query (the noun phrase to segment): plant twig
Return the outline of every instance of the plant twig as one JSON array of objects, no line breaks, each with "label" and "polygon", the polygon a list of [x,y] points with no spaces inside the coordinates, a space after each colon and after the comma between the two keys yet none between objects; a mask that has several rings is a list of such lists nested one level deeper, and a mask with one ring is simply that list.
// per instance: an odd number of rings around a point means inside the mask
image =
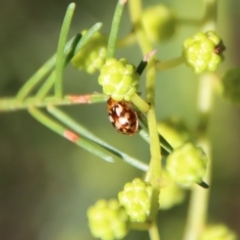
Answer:
[{"label": "plant twig", "polygon": [[64,127],[52,119],[36,108],[35,109],[34,107],[29,109],[29,113],[37,120],[44,125],[61,136],[81,147],[86,150],[95,155],[108,162],[112,162],[114,161],[112,157],[108,154],[104,152],[106,151],[96,144],[94,144],[83,137],[78,135],[74,132]]},{"label": "plant twig", "polygon": [[27,109],[34,106],[37,107],[45,107],[50,104],[57,106],[71,105],[74,104],[88,104],[102,102],[106,102],[109,97],[103,94],[87,94],[83,95],[68,95],[63,98],[64,99],[59,99],[53,96],[44,98],[45,99],[40,99],[40,100],[35,97],[30,97],[26,99],[23,101],[19,101],[18,99],[14,98],[4,98],[0,99],[0,112],[9,111],[15,111],[20,110]]},{"label": "plant twig", "polygon": [[[213,95],[215,75],[211,73],[205,73],[200,76],[199,81],[198,100],[199,122],[196,130],[199,136],[199,140],[198,144],[200,145],[207,155],[209,159],[206,175],[204,180],[209,184],[211,177],[211,147],[209,142],[207,138],[207,127],[209,120],[209,118],[213,104],[212,99]],[[196,185],[192,190],[188,213],[187,222],[183,239],[186,240],[197,240],[200,234],[206,223],[207,215],[209,192],[209,190],[203,189]],[[216,29],[217,7],[217,0],[203,0],[206,5],[205,15],[203,24],[202,29],[203,32]]]},{"label": "plant twig", "polygon": [[62,74],[64,66],[65,59],[64,52],[64,47],[66,43],[69,30],[71,22],[75,8],[75,3],[71,3],[68,7],[65,15],[60,33],[60,34],[57,51],[56,67],[55,78],[55,96],[59,98],[62,98],[63,94],[62,83]]},{"label": "plant twig", "polygon": [[112,24],[111,30],[108,43],[107,52],[107,58],[111,58],[115,55],[114,54],[116,46],[118,32],[119,30],[120,22],[122,14],[125,4],[128,1],[124,0],[118,0],[118,3],[116,7],[113,19]]},{"label": "plant twig", "polygon": [[141,170],[146,171],[147,171],[148,167],[148,165],[126,154],[120,150],[112,146],[101,139],[99,138],[79,123],[74,120],[59,109],[56,108],[50,105],[46,108],[52,115],[79,134],[96,143],[107,150],[107,151],[131,165]]},{"label": "plant twig", "polygon": [[184,63],[184,59],[183,56],[180,56],[180,57],[167,61],[156,61],[155,67],[156,65],[156,70],[160,71],[161,70],[167,70],[175,67],[180,65],[180,64]]}]

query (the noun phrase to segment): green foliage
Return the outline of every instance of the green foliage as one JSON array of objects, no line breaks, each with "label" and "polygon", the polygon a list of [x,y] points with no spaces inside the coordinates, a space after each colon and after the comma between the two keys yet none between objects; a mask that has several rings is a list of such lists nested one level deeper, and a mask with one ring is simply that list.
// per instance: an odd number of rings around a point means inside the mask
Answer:
[{"label": "green foliage", "polygon": [[[118,195],[118,200],[100,200],[88,209],[89,226],[93,236],[105,240],[121,239],[125,237],[130,229],[148,230],[151,240],[160,240],[157,218],[159,209],[166,210],[185,201],[185,192],[179,185],[190,188],[192,197],[190,201],[184,240],[196,240],[217,239],[221,240],[225,239],[236,240],[235,234],[223,225],[207,228],[208,190],[200,188],[211,182],[211,150],[211,144],[207,130],[213,105],[211,99],[215,90],[214,81],[219,79],[217,73],[213,75],[208,71],[215,71],[223,58],[222,54],[224,47],[222,39],[217,35],[215,26],[216,22],[217,1],[213,0],[211,4],[205,0],[205,14],[201,20],[192,20],[194,26],[201,26],[196,35],[183,41],[184,48],[182,55],[168,61],[158,59],[152,45],[166,41],[173,37],[176,29],[184,21],[177,17],[174,10],[162,4],[154,5],[142,10],[141,0],[119,0],[115,10],[109,37],[100,33],[101,23],[94,24],[89,30],[77,35],[67,42],[67,37],[75,7],[74,3],[70,4],[63,21],[56,54],[51,57],[24,85],[14,97],[0,99],[0,112],[26,109],[32,117],[51,130],[68,140],[107,162],[113,162],[117,159],[121,159],[130,165],[145,172],[144,179],[136,178],[131,182],[125,184],[124,188]],[[127,102],[125,106],[133,106],[139,134],[149,145],[150,156],[148,161],[140,160],[109,144],[57,107],[62,105],[104,103],[110,98],[119,101]],[[157,123],[156,118],[156,77],[157,71],[173,68],[185,62],[197,74],[206,73],[199,76],[198,101],[197,107],[199,116],[197,125],[190,131],[180,119],[171,117],[166,120]],[[90,94],[65,95],[63,87],[63,72],[70,61],[76,69],[92,74],[99,70],[98,83],[103,87],[103,93],[96,93],[94,88]],[[240,72],[239,68],[229,70],[222,79],[223,95],[230,102],[240,104]],[[139,45],[143,56],[137,68],[128,62],[127,58],[116,59],[114,55],[117,46],[126,47],[135,43]],[[128,4],[131,21],[129,25],[134,29],[119,41],[118,35],[122,14],[126,4]],[[129,119],[127,111],[116,109],[116,118],[121,117],[123,127]],[[140,77],[146,66],[144,93],[138,93]],[[195,140],[196,146],[187,141]],[[48,114],[38,108],[46,108]],[[164,165],[166,156],[166,167]],[[98,124],[98,119],[94,120]]]}]

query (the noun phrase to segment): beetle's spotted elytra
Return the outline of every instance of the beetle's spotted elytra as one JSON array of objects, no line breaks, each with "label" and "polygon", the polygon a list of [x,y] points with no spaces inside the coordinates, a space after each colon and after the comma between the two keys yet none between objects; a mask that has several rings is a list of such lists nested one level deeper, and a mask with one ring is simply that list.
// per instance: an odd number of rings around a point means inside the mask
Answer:
[{"label": "beetle's spotted elytra", "polygon": [[108,113],[108,117],[110,121],[116,130],[122,133],[130,136],[137,132],[139,128],[138,120],[138,116],[137,112],[133,109],[130,103],[125,101],[116,101],[111,98],[110,97],[107,103]]}]

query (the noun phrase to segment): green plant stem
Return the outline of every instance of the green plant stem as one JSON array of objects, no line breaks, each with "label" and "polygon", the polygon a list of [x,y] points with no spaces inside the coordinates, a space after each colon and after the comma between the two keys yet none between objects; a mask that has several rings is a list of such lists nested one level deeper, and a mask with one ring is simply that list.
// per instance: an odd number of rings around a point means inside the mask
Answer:
[{"label": "green plant stem", "polygon": [[141,170],[146,171],[147,171],[148,167],[148,165],[126,154],[120,150],[112,146],[101,139],[99,138],[83,126],[81,125],[70,117],[60,110],[50,105],[46,108],[50,113],[60,121],[64,123],[67,126],[88,139],[96,143],[107,150],[109,152],[122,160],[135,167]]},{"label": "green plant stem", "polygon": [[[149,138],[148,128],[144,114],[139,116],[139,121],[140,129],[139,134],[146,142],[150,144],[150,136]],[[173,148],[163,136],[159,133],[159,139],[161,147],[165,150],[165,155],[166,155],[170,154],[173,150]]]},{"label": "green plant stem", "polygon": [[[188,212],[187,222],[184,235],[184,240],[198,240],[201,233],[205,225],[207,217],[208,205],[209,194],[209,190],[207,190],[196,184],[193,189],[191,194]],[[205,139],[202,138],[200,142],[199,140],[199,145],[202,147],[209,158],[209,161],[206,175],[204,181],[206,181],[210,184],[211,166],[211,159],[210,146],[209,142]]]},{"label": "green plant stem", "polygon": [[[161,176],[161,152],[156,120],[155,111],[155,102],[154,104],[155,94],[154,90],[155,88],[155,80],[156,74],[155,63],[155,59],[151,58],[148,63],[146,71],[146,101],[150,104],[150,108],[147,113],[147,118],[149,130],[150,142],[150,149],[151,157],[149,167],[145,177],[145,180],[151,183],[153,187],[155,195],[158,195],[159,191],[159,184]],[[131,19],[137,39],[141,49],[144,56],[153,50],[151,45],[147,39],[145,34],[141,25],[141,21],[142,11],[141,0],[129,0],[129,7]],[[154,215],[155,217],[149,230],[149,233],[151,240],[159,240],[160,238],[156,223],[156,217],[158,209],[157,201],[155,201],[152,206],[150,215],[152,220]]]},{"label": "green plant stem", "polygon": [[75,4],[73,3],[71,3],[68,7],[65,15],[60,33],[60,34],[57,51],[56,67],[55,78],[55,96],[59,98],[62,98],[63,94],[62,83],[62,75],[64,67],[65,58],[64,53],[64,47],[66,43],[69,30],[71,22],[75,8]]},{"label": "green plant stem", "polygon": [[[154,57],[149,60],[147,67],[146,76],[146,87],[147,101],[150,105],[150,108],[147,113],[147,118],[149,130],[150,142],[150,148],[151,158],[150,162],[149,169],[146,175],[145,180],[151,182],[153,186],[158,187],[156,185],[159,180],[161,176],[161,153],[160,144],[158,136],[157,126],[155,112],[154,102],[155,94],[154,90],[155,86],[155,80],[156,74],[155,65],[155,61]],[[147,39],[145,34],[142,28],[141,23],[142,8],[140,0],[129,0],[129,8],[130,12],[131,20],[133,24],[134,30],[136,33],[137,39],[143,54],[144,55],[152,51],[152,47]]]},{"label": "green plant stem", "polygon": [[[149,144],[150,144],[149,134],[144,130],[142,128],[139,132],[139,134],[143,139],[144,140]],[[161,150],[163,156],[167,157],[171,152],[172,151],[170,151],[164,147],[162,143],[160,141],[161,147],[163,147]]]},{"label": "green plant stem", "polygon": [[180,57],[167,61],[164,62],[160,61],[156,61],[156,70],[167,70],[175,67],[182,64],[183,62],[184,64],[184,60],[183,56],[180,56]]},{"label": "green plant stem", "polygon": [[159,240],[160,240],[160,237],[157,225],[157,221],[154,221],[150,226],[149,231],[148,229],[149,233],[150,239]]},{"label": "green plant stem", "polygon": [[[204,180],[209,184],[211,180],[211,168],[212,164],[211,159],[211,146],[208,139],[207,134],[207,129],[209,121],[209,117],[212,109],[213,103],[212,99],[214,91],[214,83],[216,76],[211,73],[205,73],[200,76],[199,81],[198,105],[199,115],[199,122],[196,130],[199,136],[199,140],[198,144],[202,147],[204,151],[207,155],[209,159],[206,175]],[[196,185],[193,189],[191,195],[189,207],[188,214],[187,222],[184,235],[184,240],[198,240],[201,233],[206,224],[207,218],[208,204],[209,194],[209,190],[203,189]],[[217,0],[203,0],[206,5],[206,9],[205,13],[204,22],[202,29],[203,32],[210,30],[216,30]]]},{"label": "green plant stem", "polygon": [[118,0],[118,2],[115,11],[113,19],[112,24],[111,30],[108,43],[107,52],[107,58],[110,58],[114,57],[114,54],[116,46],[118,32],[119,30],[120,22],[122,14],[125,4],[126,1],[122,0]]},{"label": "green plant stem", "polygon": [[146,113],[149,109],[149,104],[146,103],[139,95],[135,93],[131,99],[131,100],[133,103],[141,112]]},{"label": "green plant stem", "polygon": [[[204,151],[208,157],[209,160],[205,177],[203,180],[209,185],[211,180],[211,147],[207,135],[207,127],[209,122],[209,118],[212,107],[212,101],[214,85],[215,75],[211,73],[205,73],[200,76],[199,83],[198,103],[199,117],[199,122],[196,130],[198,134],[198,144]],[[187,221],[183,240],[197,240],[200,234],[206,223],[209,194],[210,190],[203,189],[201,186],[195,185],[192,191],[189,205]]]},{"label": "green plant stem", "polygon": [[36,94],[35,97],[36,99],[40,100],[44,99],[54,84],[56,79],[56,71],[54,70],[43,84]]},{"label": "green plant stem", "polygon": [[0,99],[0,112],[9,111],[15,111],[20,110],[27,109],[34,106],[35,107],[45,107],[50,104],[57,106],[69,105],[76,104],[88,104],[92,103],[105,102],[109,97],[105,95],[101,94],[87,94],[85,95],[78,95],[74,96],[70,95],[65,96],[63,99],[59,99],[53,96],[44,98],[40,100],[35,97],[30,97],[26,99],[23,101],[19,101],[18,99],[14,98],[6,98]]},{"label": "green plant stem", "polygon": [[[64,127],[47,116],[39,110],[36,108],[31,108],[30,107],[29,112],[34,118],[47,127],[61,136],[73,142],[77,145],[88,151],[93,154],[108,162],[112,162],[114,161],[112,157],[107,154],[104,149],[103,149],[97,145],[90,142],[82,137],[79,136],[70,130]],[[68,137],[69,135],[73,137]]]}]

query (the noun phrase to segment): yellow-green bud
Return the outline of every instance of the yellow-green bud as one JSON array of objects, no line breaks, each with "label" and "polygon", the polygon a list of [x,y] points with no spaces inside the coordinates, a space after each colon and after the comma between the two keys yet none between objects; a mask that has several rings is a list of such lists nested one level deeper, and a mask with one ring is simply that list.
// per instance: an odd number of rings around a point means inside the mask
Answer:
[{"label": "yellow-green bud", "polygon": [[100,200],[94,205],[89,208],[87,214],[89,221],[89,227],[93,236],[97,238],[101,238],[103,240],[108,240],[121,239],[127,234],[128,230],[128,217],[124,208],[120,206],[118,201],[116,199],[112,199],[108,201],[104,200]]},{"label": "yellow-green bud", "polygon": [[132,222],[145,222],[147,219],[149,215],[151,206],[151,200],[153,189],[151,185],[145,182],[140,179],[136,178],[131,182],[125,184],[123,191],[119,192],[118,197],[120,204],[125,207],[126,211]]},{"label": "yellow-green bud", "polygon": [[215,32],[211,31],[209,31],[205,33],[200,32],[191,38],[186,39],[184,43],[183,55],[185,59],[186,64],[194,70],[194,72],[198,74],[203,72],[204,71],[215,71],[218,65],[222,60],[222,51],[224,50],[224,46],[222,46],[222,44],[221,39],[217,36]]},{"label": "yellow-green bud", "polygon": [[173,180],[177,183],[186,187],[190,187],[194,183],[201,183],[206,170],[207,164],[207,158],[205,154],[200,147],[195,147],[192,143],[187,143],[178,148],[174,149],[174,150],[167,158],[166,168],[169,174]]},{"label": "yellow-green bud", "polygon": [[174,11],[173,11],[166,6],[161,4],[151,6],[143,11],[142,18],[142,24],[148,38],[151,42],[155,43],[167,40],[171,37],[172,37],[175,32],[176,26],[176,19]]},{"label": "yellow-green bud", "polygon": [[124,100],[126,101],[130,101],[132,97],[136,92],[138,88],[138,84],[139,80],[140,77],[138,73],[136,73],[136,69],[133,65],[128,63],[126,59],[121,59],[119,60],[112,58],[106,60],[106,62],[102,68],[99,76],[98,79],[99,84],[103,87],[103,92],[107,95],[112,96],[110,97],[116,101],[120,101]]},{"label": "yellow-green bud", "polygon": [[[90,74],[92,74],[101,68],[105,62],[106,58],[107,46],[107,37],[104,35],[98,32],[96,32],[88,41],[75,55],[71,61],[72,65],[76,68],[80,70],[83,70]],[[82,34],[85,35],[86,31],[83,31]]]}]

